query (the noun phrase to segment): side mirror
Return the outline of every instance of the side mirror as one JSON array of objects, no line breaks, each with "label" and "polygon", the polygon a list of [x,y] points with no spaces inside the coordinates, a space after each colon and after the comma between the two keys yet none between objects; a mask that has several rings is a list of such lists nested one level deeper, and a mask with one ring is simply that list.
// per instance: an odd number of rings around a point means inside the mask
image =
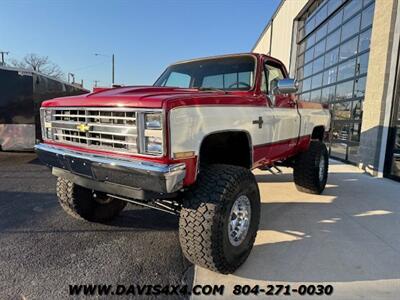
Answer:
[{"label": "side mirror", "polygon": [[276,95],[283,94],[287,94],[296,93],[298,89],[298,84],[297,80],[290,78],[284,78],[286,79],[279,80],[276,84],[275,88],[273,89],[273,93]]}]

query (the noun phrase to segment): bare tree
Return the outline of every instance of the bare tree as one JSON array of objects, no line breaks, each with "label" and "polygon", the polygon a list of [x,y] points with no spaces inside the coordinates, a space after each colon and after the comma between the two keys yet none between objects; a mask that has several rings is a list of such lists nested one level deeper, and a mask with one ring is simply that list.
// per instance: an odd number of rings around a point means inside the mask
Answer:
[{"label": "bare tree", "polygon": [[47,56],[40,56],[34,53],[30,53],[25,56],[21,61],[14,59],[11,60],[11,64],[16,67],[28,69],[39,72],[57,79],[64,79],[64,74],[61,69],[58,65],[50,61]]}]

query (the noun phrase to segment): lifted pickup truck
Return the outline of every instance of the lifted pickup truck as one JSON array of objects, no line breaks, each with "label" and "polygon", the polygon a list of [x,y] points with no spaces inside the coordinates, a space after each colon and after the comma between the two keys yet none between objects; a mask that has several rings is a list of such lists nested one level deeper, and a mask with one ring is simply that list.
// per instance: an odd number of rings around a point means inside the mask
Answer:
[{"label": "lifted pickup truck", "polygon": [[323,141],[330,125],[330,112],[320,104],[298,101],[295,95],[297,88],[296,81],[288,78],[286,69],[280,61],[268,56],[253,53],[221,56],[180,62],[168,67],[153,86],[125,87],[102,90],[85,95],[54,99],[43,102],[41,110],[43,142],[35,146],[40,159],[52,169],[52,173],[57,177],[57,195],[62,208],[73,217],[101,223],[113,218],[130,202],[179,215],[179,235],[183,253],[191,262],[222,273],[232,273],[248,258],[256,237],[260,215],[260,197],[257,183],[251,170],[257,168],[266,170],[280,165],[294,167],[294,183],[300,191],[318,194],[325,189],[328,171],[328,153]]}]

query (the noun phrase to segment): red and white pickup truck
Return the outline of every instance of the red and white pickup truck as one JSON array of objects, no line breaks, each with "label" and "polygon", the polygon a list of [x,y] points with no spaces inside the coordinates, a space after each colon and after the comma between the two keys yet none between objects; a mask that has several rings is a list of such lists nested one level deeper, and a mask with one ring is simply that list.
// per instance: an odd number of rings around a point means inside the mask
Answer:
[{"label": "red and white pickup truck", "polygon": [[323,141],[330,127],[330,112],[320,104],[298,101],[295,95],[297,88],[295,80],[289,79],[284,65],[272,57],[252,53],[213,57],[180,62],[169,66],[153,86],[126,87],[107,89],[80,96],[53,99],[43,103],[41,110],[43,143],[36,145],[36,151],[43,162],[52,168],[52,172],[57,178],[57,195],[62,208],[73,217],[99,222],[110,220],[120,212],[128,202],[146,206],[179,215],[179,234],[183,253],[191,262],[222,273],[231,273],[245,261],[251,251],[257,232],[260,215],[260,198],[257,183],[251,171],[256,168],[267,169],[282,165],[294,168],[294,183],[301,192],[321,193],[326,185],[328,169],[328,153]]}]

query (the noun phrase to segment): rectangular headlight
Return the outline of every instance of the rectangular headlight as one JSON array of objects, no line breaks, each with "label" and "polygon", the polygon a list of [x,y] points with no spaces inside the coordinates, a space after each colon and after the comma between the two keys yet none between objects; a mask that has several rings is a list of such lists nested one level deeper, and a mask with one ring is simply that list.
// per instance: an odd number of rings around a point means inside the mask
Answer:
[{"label": "rectangular headlight", "polygon": [[163,139],[163,132],[162,128],[163,126],[162,113],[155,113],[151,112],[149,113],[145,113],[143,117],[144,121],[143,140],[143,153],[153,155],[162,155],[164,150]]},{"label": "rectangular headlight", "polygon": [[50,110],[46,110],[42,111],[44,112],[44,121],[47,122],[51,122],[52,120],[52,111]]},{"label": "rectangular headlight", "polygon": [[145,129],[161,129],[162,127],[162,121],[161,114],[159,113],[146,113],[144,117],[145,127]]},{"label": "rectangular headlight", "polygon": [[52,111],[47,109],[43,109],[43,107],[40,111],[41,123],[42,139],[44,140],[53,138],[52,125]]},{"label": "rectangular headlight", "polygon": [[146,153],[161,154],[162,154],[163,147],[162,138],[156,137],[145,137],[145,149]]}]

